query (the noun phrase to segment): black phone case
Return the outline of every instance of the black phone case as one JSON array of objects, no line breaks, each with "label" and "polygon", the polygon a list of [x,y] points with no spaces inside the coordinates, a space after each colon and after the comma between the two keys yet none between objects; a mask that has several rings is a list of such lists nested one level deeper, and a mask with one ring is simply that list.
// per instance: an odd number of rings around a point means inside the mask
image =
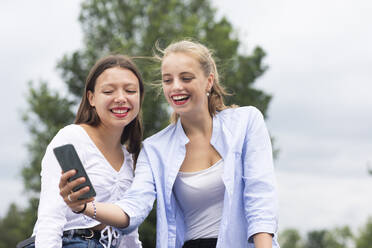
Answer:
[{"label": "black phone case", "polygon": [[74,169],[78,172],[67,180],[72,181],[80,177],[85,177],[86,181],[72,189],[74,192],[86,186],[89,186],[90,190],[78,198],[80,200],[85,199],[96,196],[96,193],[84,168],[78,155],[73,145],[71,143],[66,145],[60,146],[53,149],[55,155],[63,171],[66,172],[70,170]]}]

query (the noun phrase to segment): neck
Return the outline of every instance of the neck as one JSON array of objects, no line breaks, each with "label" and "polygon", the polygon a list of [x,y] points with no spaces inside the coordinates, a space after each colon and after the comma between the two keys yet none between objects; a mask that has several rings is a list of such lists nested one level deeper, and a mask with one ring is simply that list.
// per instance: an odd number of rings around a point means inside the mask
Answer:
[{"label": "neck", "polygon": [[199,115],[193,115],[192,117],[188,117],[184,116],[180,117],[182,126],[187,136],[191,136],[200,134],[204,136],[210,136],[212,132],[212,118],[209,113],[208,111],[207,113],[203,113]]},{"label": "neck", "polygon": [[95,142],[99,143],[99,145],[105,145],[103,146],[109,149],[114,149],[118,147],[121,147],[121,137],[123,130],[123,129],[114,128],[108,127],[100,123],[99,125],[95,127],[84,124],[82,126],[87,130],[88,130]]}]

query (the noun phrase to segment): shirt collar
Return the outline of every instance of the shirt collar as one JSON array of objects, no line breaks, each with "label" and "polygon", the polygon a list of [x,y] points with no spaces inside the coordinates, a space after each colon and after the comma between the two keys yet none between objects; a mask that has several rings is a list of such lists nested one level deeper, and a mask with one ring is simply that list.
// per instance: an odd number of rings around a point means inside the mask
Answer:
[{"label": "shirt collar", "polygon": [[[211,119],[213,119],[212,123],[213,127],[212,128],[212,132],[211,143],[213,146],[222,157],[224,159],[228,150],[228,144],[231,142],[228,142],[229,138],[232,135],[230,131],[222,124],[220,116],[219,117],[220,112],[219,112]],[[189,139],[185,133],[181,123],[181,121],[179,117],[176,124],[176,137],[178,137],[180,146],[185,146],[189,141]]]},{"label": "shirt collar", "polygon": [[230,141],[233,136],[229,129],[225,126],[222,120],[220,112],[218,112],[213,118],[213,126],[211,142],[212,145],[217,151],[224,160],[226,159],[227,152],[229,151],[229,146],[231,143]]},{"label": "shirt collar", "polygon": [[186,145],[189,141],[189,140],[186,134],[185,133],[181,123],[181,118],[178,118],[176,125],[176,138],[177,136],[180,142],[180,145]]}]

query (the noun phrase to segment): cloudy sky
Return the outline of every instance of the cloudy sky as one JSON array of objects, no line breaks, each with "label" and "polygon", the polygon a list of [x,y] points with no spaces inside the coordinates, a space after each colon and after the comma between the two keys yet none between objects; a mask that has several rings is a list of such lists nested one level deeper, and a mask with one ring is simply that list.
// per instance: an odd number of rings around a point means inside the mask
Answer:
[{"label": "cloudy sky", "polygon": [[[270,68],[255,84],[273,95],[267,122],[270,131],[277,140],[276,146],[280,148],[280,155],[276,162],[276,168],[280,201],[280,229],[295,227],[303,232],[313,229],[349,225],[356,229],[365,223],[368,216],[372,216],[372,176],[367,175],[367,163],[372,160],[372,27],[372,2],[365,0],[330,0],[326,1],[272,0],[215,0],[215,5],[219,10],[219,16],[224,15],[232,22],[242,42],[241,52],[249,52],[258,44],[268,53],[265,62]],[[0,4],[0,57],[2,90],[0,95],[2,119],[0,131],[2,138],[0,142],[1,156],[0,193],[2,197],[0,204],[0,216],[4,215],[10,202],[25,203],[22,199],[22,184],[19,171],[28,161],[25,144],[29,138],[26,127],[20,117],[27,108],[25,98],[28,80],[47,80],[54,89],[63,89],[63,85],[55,68],[56,62],[62,55],[80,48],[82,36],[77,18],[79,11],[78,0],[57,1],[35,0],[31,2],[24,0],[2,0]]]}]

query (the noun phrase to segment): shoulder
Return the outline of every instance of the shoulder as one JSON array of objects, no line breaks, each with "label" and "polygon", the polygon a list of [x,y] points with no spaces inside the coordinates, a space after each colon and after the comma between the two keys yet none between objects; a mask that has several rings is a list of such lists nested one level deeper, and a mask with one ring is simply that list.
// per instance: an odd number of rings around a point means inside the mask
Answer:
[{"label": "shoulder", "polygon": [[[73,144],[75,148],[76,148],[76,144],[77,144],[81,143],[77,141],[79,136],[82,134],[78,135],[81,128],[80,126],[73,124],[64,127],[57,132],[57,133],[50,142],[46,148],[42,163],[42,168],[43,168],[48,164],[57,160],[55,160],[54,151],[53,153],[54,148],[68,144]],[[77,151],[80,157],[79,149],[75,149],[77,150]]]},{"label": "shoulder", "polygon": [[57,138],[61,137],[68,138],[73,138],[77,136],[75,135],[81,136],[82,134],[82,127],[78,125],[74,124],[69,124],[71,125],[68,125],[59,130],[56,135],[55,138],[57,137]]},{"label": "shoulder", "polygon": [[243,122],[246,124],[248,124],[253,121],[257,119],[263,119],[263,116],[261,112],[256,107],[252,106],[243,106],[245,107],[241,107],[229,108],[219,112],[216,116],[218,118],[222,120],[223,122],[228,123],[235,124]]},{"label": "shoulder", "polygon": [[147,159],[151,158],[151,166],[156,164],[157,159],[163,159],[172,152],[176,152],[174,150],[180,142],[178,142],[177,133],[177,124],[170,124],[165,128],[151,136],[145,139],[142,144],[142,148],[139,157],[139,161],[145,158]]},{"label": "shoulder", "polygon": [[82,127],[78,125],[74,124],[70,124],[60,129],[51,141],[49,145],[49,146],[54,147],[70,143],[72,144],[76,144],[85,143],[84,140],[86,140],[86,136]]},{"label": "shoulder", "polygon": [[143,144],[150,144],[157,143],[168,140],[168,139],[172,137],[174,133],[176,128],[176,124],[175,123],[171,123],[173,124],[170,124],[166,127],[158,132],[149,137],[144,140]]}]

